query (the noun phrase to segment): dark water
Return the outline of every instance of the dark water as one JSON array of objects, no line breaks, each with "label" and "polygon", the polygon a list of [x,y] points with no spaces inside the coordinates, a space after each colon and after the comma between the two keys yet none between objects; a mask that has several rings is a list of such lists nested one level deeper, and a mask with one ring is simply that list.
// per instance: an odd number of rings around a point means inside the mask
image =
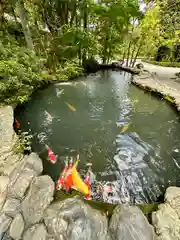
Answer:
[{"label": "dark water", "polygon": [[[21,124],[22,129],[29,132],[34,135],[33,142],[33,150],[43,155],[45,144],[49,145],[58,156],[58,160],[57,164],[53,165],[44,160],[44,168],[46,173],[52,176],[54,180],[57,180],[62,169],[65,156],[75,156],[78,152],[80,155],[80,162],[79,167],[81,175],[87,170],[86,163],[91,162],[93,171],[97,180],[105,184],[109,181],[114,184],[114,194],[113,201],[122,202],[148,203],[157,201],[158,197],[162,195],[167,186],[172,185],[180,185],[180,123],[179,118],[172,108],[164,101],[159,100],[130,84],[130,75],[123,72],[107,71],[85,77],[79,78],[77,82],[66,84],[58,84],[37,92],[23,109],[18,110],[17,117]],[[125,133],[121,133],[121,122],[126,123],[129,127]],[[75,112],[69,109],[65,102],[69,103],[76,108]],[[107,198],[104,194],[105,201],[110,201],[113,199]],[[59,93],[64,88],[64,94]],[[53,118],[48,117],[47,111]]]}]

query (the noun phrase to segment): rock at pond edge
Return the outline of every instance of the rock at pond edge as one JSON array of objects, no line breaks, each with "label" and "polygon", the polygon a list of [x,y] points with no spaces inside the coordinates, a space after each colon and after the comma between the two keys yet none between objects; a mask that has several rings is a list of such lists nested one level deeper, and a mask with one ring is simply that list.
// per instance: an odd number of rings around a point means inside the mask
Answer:
[{"label": "rock at pond edge", "polygon": [[14,239],[18,240],[20,239],[24,229],[24,221],[22,215],[19,213],[18,213],[13,220],[10,226],[9,233],[10,237],[12,237]]},{"label": "rock at pond edge", "polygon": [[46,175],[42,175],[44,176],[37,177],[34,179],[31,185],[27,195],[23,201],[21,206],[25,222],[27,227],[38,222],[42,219],[44,211],[53,199],[54,191],[55,188],[54,183],[50,177]]},{"label": "rock at pond edge", "polygon": [[110,220],[109,228],[109,232],[112,238],[112,239],[121,240],[127,239],[130,240],[153,240],[155,239],[155,235],[152,227],[149,223],[146,218],[138,207],[134,206],[132,206],[120,205],[116,207]]}]

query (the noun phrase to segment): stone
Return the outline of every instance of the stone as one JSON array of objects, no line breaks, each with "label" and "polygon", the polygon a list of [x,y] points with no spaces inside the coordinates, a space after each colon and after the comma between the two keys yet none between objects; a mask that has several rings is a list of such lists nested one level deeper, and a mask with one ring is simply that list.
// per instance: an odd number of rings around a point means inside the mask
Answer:
[{"label": "stone", "polygon": [[9,180],[10,179],[6,176],[0,176],[0,213],[1,211],[3,206],[6,199],[7,191]]},{"label": "stone", "polygon": [[19,199],[12,198],[8,198],[10,199],[7,199],[5,203],[3,208],[3,212],[7,215],[13,218],[13,216],[14,218],[19,211],[20,213],[21,207],[20,209],[20,204],[21,204]]},{"label": "stone", "polygon": [[180,238],[180,220],[176,212],[169,204],[166,203],[164,204],[159,205],[159,209],[157,212],[153,212],[152,215],[152,221],[154,228],[155,226],[156,233],[159,237],[159,239],[166,240],[179,240]]},{"label": "stone", "polygon": [[143,69],[144,67],[145,66],[141,63],[138,63],[134,66],[138,69]]},{"label": "stone", "polygon": [[27,226],[29,226],[38,222],[42,219],[43,213],[44,211],[53,199],[54,191],[55,188],[54,183],[50,177],[46,175],[38,177],[36,177],[33,181],[27,195],[23,201],[22,200],[22,205],[21,205],[24,218],[25,221]]},{"label": "stone", "polygon": [[100,69],[100,65],[99,64],[95,59],[91,58],[92,59],[88,59],[83,62],[83,66],[84,70],[88,73],[93,73],[99,70]]},{"label": "stone", "polygon": [[180,78],[180,72],[176,72],[178,73],[175,73],[175,76],[178,78]]},{"label": "stone", "polygon": [[17,240],[21,238],[24,228],[24,221],[22,215],[19,213],[18,213],[13,220],[10,226],[9,233],[10,237],[12,237],[12,238]]},{"label": "stone", "polygon": [[26,231],[23,236],[23,240],[45,240],[49,239],[47,237],[47,232],[45,227],[44,224],[37,224],[33,226],[26,230]]},{"label": "stone", "polygon": [[23,198],[29,186],[33,179],[36,175],[36,172],[33,170],[26,167],[26,168],[23,169],[19,175],[19,176],[13,185],[11,184],[9,187],[8,192],[8,196],[21,199]]},{"label": "stone", "polygon": [[109,232],[112,238],[112,239],[121,240],[126,240],[124,239],[131,240],[136,240],[134,239],[141,240],[153,240],[155,239],[155,235],[151,225],[148,223],[147,219],[139,208],[134,206],[120,205],[122,206],[118,206],[114,209],[113,214],[110,220],[109,228]]},{"label": "stone", "polygon": [[3,214],[0,215],[0,236],[4,235],[2,234],[6,232],[10,225],[12,220],[13,219],[7,216],[3,213]]},{"label": "stone", "polygon": [[11,197],[18,198],[22,199],[24,196],[26,192],[34,177],[38,176],[42,173],[43,169],[42,161],[36,153],[32,153],[28,156],[25,156],[23,160],[19,164],[13,171],[10,176],[10,183],[8,189],[8,196]]},{"label": "stone", "polygon": [[10,176],[10,175],[13,171],[19,164],[20,163],[21,163],[23,159],[23,155],[22,154],[18,154],[10,153],[7,157],[5,163],[4,161],[4,165],[1,165],[0,168],[0,173],[1,171],[3,175]]},{"label": "stone", "polygon": [[[9,152],[11,152],[12,143],[14,135],[15,135],[13,127],[14,115],[13,108],[10,106],[4,106],[0,108],[0,146],[1,154]],[[0,162],[0,166],[1,164],[4,159],[1,158],[2,161]]]},{"label": "stone", "polygon": [[27,157],[26,162],[33,170],[35,170],[37,176],[38,176],[42,173],[43,169],[42,161],[36,153],[33,152]]},{"label": "stone", "polygon": [[167,188],[165,195],[165,203],[168,203],[171,207],[172,208],[175,210],[179,218],[180,218],[180,188],[176,187],[171,187]]},{"label": "stone", "polygon": [[[9,235],[9,233],[7,231],[3,236],[2,240],[13,240]],[[0,239],[1,239],[1,238],[0,237]]]},{"label": "stone", "polygon": [[50,205],[46,210],[44,216],[44,221],[48,231],[48,233],[52,235],[55,239],[60,240],[64,237],[64,239],[73,240],[88,240],[92,239],[93,240],[100,239],[105,240],[107,235],[107,229],[108,225],[106,216],[101,214],[101,212],[93,209],[77,197],[75,197]]}]

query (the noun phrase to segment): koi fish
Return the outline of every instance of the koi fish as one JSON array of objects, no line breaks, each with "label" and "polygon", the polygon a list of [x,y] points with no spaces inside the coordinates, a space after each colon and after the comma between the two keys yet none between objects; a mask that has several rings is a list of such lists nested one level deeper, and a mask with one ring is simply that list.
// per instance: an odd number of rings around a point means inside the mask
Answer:
[{"label": "koi fish", "polygon": [[126,130],[130,127],[127,125],[126,125],[122,127],[121,132],[122,133],[124,133],[126,131],[128,131]]},{"label": "koi fish", "polygon": [[47,148],[49,161],[54,164],[56,163],[57,159],[51,148],[46,145]]},{"label": "koi fish", "polygon": [[47,120],[51,122],[53,118],[45,109],[45,113],[47,117]]},{"label": "koi fish", "polygon": [[61,94],[65,93],[64,92],[64,89],[60,90],[60,92],[57,88],[56,90],[56,94],[58,98]]},{"label": "koi fish", "polygon": [[64,184],[64,177],[68,169],[68,162],[66,162],[65,166],[62,173],[61,174],[57,182],[56,189],[59,190],[63,188]]},{"label": "koi fish", "polygon": [[88,194],[85,195],[85,199],[88,200],[92,199],[91,198],[91,191],[90,178],[89,174],[87,174],[85,178],[84,182],[88,188]]},{"label": "koi fish", "polygon": [[20,125],[19,121],[17,120],[15,120],[15,128],[18,129],[19,129]]},{"label": "koi fish", "polygon": [[76,110],[76,108],[70,104],[66,102],[65,103],[69,108],[71,111],[75,112]]}]

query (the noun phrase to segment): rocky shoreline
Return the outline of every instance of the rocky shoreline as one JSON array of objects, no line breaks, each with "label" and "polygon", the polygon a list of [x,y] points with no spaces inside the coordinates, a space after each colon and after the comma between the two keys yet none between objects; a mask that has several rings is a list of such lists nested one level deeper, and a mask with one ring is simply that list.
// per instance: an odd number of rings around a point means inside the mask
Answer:
[{"label": "rocky shoreline", "polygon": [[117,206],[114,210],[110,220],[107,218],[106,214],[94,209],[87,204],[79,197],[70,198],[62,201],[54,201],[55,185],[50,176],[42,175],[43,171],[43,166],[42,161],[36,153],[32,153],[29,155],[17,155],[13,153],[13,145],[17,139],[13,129],[13,108],[9,106],[5,106],[0,109],[0,128],[1,138],[0,147],[1,153],[0,164],[1,168],[0,183],[0,239],[5,240],[13,239],[17,240],[21,239],[26,240],[83,240],[95,240],[132,239],[153,240],[155,235],[152,226],[148,223],[147,219],[138,207],[122,205]]}]

